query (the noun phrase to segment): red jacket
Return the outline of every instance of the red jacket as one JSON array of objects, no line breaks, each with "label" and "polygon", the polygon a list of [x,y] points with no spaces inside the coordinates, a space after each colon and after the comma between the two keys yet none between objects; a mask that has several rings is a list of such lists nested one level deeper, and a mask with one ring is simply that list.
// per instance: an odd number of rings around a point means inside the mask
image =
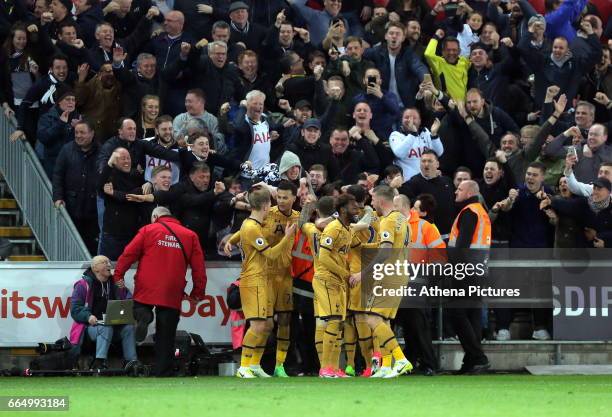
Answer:
[{"label": "red jacket", "polygon": [[142,227],[134,238],[124,250],[117,263],[114,276],[115,281],[123,280],[125,273],[135,261],[139,262],[134,279],[134,290],[133,299],[139,303],[168,307],[180,310],[186,283],[185,278],[187,267],[183,253],[175,238],[160,222],[167,224],[181,241],[188,257],[192,269],[193,289],[190,295],[198,300],[203,297],[207,280],[203,254],[197,234],[183,226],[178,220],[167,216],[158,219],[155,223]]}]

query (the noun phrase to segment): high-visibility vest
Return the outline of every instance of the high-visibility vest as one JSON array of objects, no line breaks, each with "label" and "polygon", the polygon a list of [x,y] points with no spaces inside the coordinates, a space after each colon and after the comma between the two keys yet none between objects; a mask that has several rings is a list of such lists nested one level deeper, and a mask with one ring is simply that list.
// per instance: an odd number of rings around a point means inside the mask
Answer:
[{"label": "high-visibility vest", "polygon": [[458,225],[458,221],[460,217],[465,210],[469,210],[476,214],[478,218],[477,224],[472,237],[470,245],[470,248],[482,249],[486,249],[490,248],[491,240],[491,223],[487,212],[479,202],[471,203],[464,207],[456,218],[454,222],[450,233],[448,247],[455,247],[457,238],[459,233]]},{"label": "high-visibility vest", "polygon": [[409,224],[411,231],[411,247],[417,248],[444,249],[446,246],[437,228],[431,223],[419,217],[417,210],[411,210]]},{"label": "high-visibility vest", "polygon": [[291,274],[294,279],[300,279],[307,282],[312,282],[314,275],[314,268],[312,251],[306,235],[299,230],[295,237],[292,251]]}]

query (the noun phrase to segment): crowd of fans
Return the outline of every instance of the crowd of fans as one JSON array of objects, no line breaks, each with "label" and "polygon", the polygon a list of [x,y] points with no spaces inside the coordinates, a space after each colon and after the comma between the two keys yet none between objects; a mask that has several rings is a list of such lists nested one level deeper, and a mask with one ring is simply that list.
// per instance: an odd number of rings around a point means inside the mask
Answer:
[{"label": "crowd of fans", "polygon": [[220,258],[226,237],[240,228],[250,209],[245,190],[261,180],[273,186],[285,178],[299,186],[297,206],[313,192],[318,196],[338,196],[354,183],[369,189],[382,182],[422,205],[419,214],[436,225],[446,240],[456,213],[454,190],[463,180],[476,179],[493,223],[493,247],[530,248],[561,247],[612,247],[612,147],[607,143],[612,109],[611,25],[608,1],[546,0],[538,12],[529,1],[307,0],[111,0],[8,0],[0,3],[0,31],[5,42],[0,57],[0,100],[6,117],[15,116],[19,127],[10,139],[24,139],[34,145],[52,185],[55,204],[65,206],[91,252],[116,260],[156,206],[168,206],[181,222],[198,234],[207,259]]}]

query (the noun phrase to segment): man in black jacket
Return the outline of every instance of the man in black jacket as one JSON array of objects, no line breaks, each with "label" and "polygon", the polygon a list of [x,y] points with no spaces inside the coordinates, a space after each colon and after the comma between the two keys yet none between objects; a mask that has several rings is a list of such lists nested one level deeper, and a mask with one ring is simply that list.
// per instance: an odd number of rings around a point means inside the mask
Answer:
[{"label": "man in black jacket", "polygon": [[229,10],[231,33],[230,43],[243,43],[247,49],[252,50],[258,53],[261,51],[262,45],[266,32],[265,28],[259,24],[249,20],[249,8],[247,4],[241,1],[236,1],[231,3]]},{"label": "man in black jacket", "polygon": [[157,72],[155,55],[147,53],[142,53],[137,56],[135,69],[129,69],[113,56],[113,69],[116,79],[121,83],[122,89],[122,93],[123,115],[133,118],[140,116],[140,106],[142,98],[146,95],[159,95],[160,89],[159,77]]},{"label": "man in black jacket", "polygon": [[321,141],[321,124],[317,119],[311,118],[306,121],[302,128],[302,137],[287,147],[288,150],[296,154],[299,158],[303,168],[309,170],[312,165],[317,164],[321,164],[327,169],[329,182],[336,181],[339,171],[338,161],[333,156],[330,145]]},{"label": "man in black jacket", "polygon": [[154,141],[136,140],[136,124],[132,119],[126,118],[121,118],[119,124],[118,135],[111,138],[105,142],[100,151],[97,161],[99,172],[103,169],[105,164],[109,157],[117,147],[123,147],[129,151],[131,158],[132,169],[137,169],[142,174],[145,167],[145,155],[147,155],[173,162],[179,162],[179,153],[173,150],[163,147]]},{"label": "man in black jacket", "polygon": [[64,145],[57,158],[53,175],[53,199],[56,207],[65,206],[90,253],[96,253],[99,230],[97,221],[96,198],[96,188],[98,173],[96,163],[99,146],[94,140],[94,131],[92,123],[86,120],[80,120],[74,127],[75,140]]},{"label": "man in black jacket", "polygon": [[448,239],[448,237],[456,211],[453,203],[454,199],[454,188],[452,180],[448,177],[441,175],[439,171],[439,163],[437,154],[431,150],[427,150],[422,153],[420,161],[420,173],[414,176],[408,181],[403,184],[399,189],[400,194],[403,194],[413,201],[419,194],[430,194],[434,196],[437,206],[436,213],[429,213],[433,215],[433,223],[435,223],[444,239]]},{"label": "man in black jacket", "polygon": [[[480,373],[486,370],[491,366],[481,347],[481,308],[477,307],[480,303],[477,298],[463,298],[455,300],[458,304],[449,310],[453,324],[465,353],[462,366],[459,373]],[[466,254],[467,248],[471,248],[476,231],[487,227],[481,222],[489,222],[486,212],[483,218],[467,206],[480,205],[478,197],[479,191],[478,184],[474,181],[468,180],[462,182],[457,189],[455,201],[462,209],[454,223],[452,237],[448,245],[460,251],[449,252],[449,258],[455,258],[457,262],[466,259],[460,259]],[[465,288],[465,282],[457,279],[453,279],[453,285],[457,288]],[[483,249],[477,249],[479,257]],[[473,252],[468,255],[473,257]],[[490,231],[488,237],[490,241]]]},{"label": "man in black jacket", "polygon": [[340,169],[338,177],[345,184],[356,184],[360,173],[366,172],[371,173],[377,173],[380,169],[378,156],[371,141],[364,136],[358,139],[349,138],[349,132],[345,129],[341,128],[337,128],[332,131],[330,138],[330,144],[333,156],[337,164]]},{"label": "man in black jacket", "polygon": [[110,260],[117,260],[125,247],[136,234],[141,223],[139,206],[127,200],[127,194],[134,194],[141,193],[142,175],[132,168],[131,156],[126,148],[116,148],[102,168],[98,181],[98,190],[103,194],[105,206],[101,240],[98,254],[106,255]]},{"label": "man in black jacket", "polygon": [[192,47],[188,42],[181,42],[180,58],[173,63],[165,67],[161,75],[169,84],[185,77],[192,88],[200,88],[204,91],[206,99],[206,110],[214,114],[218,114],[221,105],[232,100],[241,90],[238,72],[234,66],[228,65],[227,58],[227,44],[223,42],[213,42],[208,45],[208,56],[201,56],[201,49]]}]

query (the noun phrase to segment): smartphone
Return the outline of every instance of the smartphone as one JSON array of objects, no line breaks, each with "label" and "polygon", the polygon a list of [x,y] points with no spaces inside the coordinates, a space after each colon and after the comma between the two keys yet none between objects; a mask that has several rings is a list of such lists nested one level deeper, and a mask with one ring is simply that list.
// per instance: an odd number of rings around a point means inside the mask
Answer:
[{"label": "smartphone", "polygon": [[569,146],[567,149],[567,153],[568,157],[570,155],[575,157],[576,159],[577,157],[577,151],[575,146]]},{"label": "smartphone", "polygon": [[375,85],[376,83],[376,77],[374,76],[369,76],[368,75],[367,80],[368,85]]},{"label": "smartphone", "polygon": [[458,7],[458,3],[448,3],[444,5],[444,10],[445,12],[456,11]]}]

